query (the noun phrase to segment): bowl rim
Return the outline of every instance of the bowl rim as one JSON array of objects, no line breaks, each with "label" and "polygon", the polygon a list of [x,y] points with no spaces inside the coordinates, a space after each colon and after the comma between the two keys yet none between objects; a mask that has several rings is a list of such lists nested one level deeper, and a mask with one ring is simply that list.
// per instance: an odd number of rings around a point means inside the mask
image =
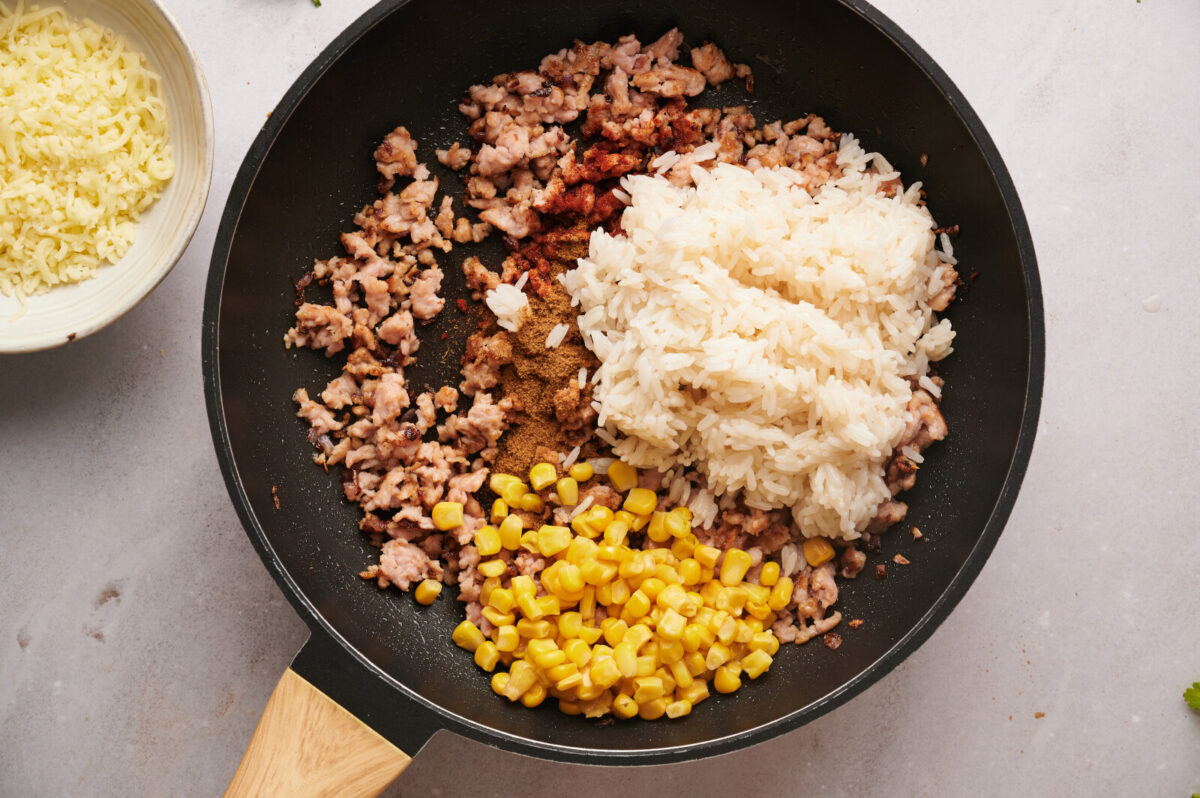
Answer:
[{"label": "bowl rim", "polygon": [[128,313],[160,284],[183,256],[198,229],[211,189],[215,144],[215,127],[210,91],[199,57],[177,20],[159,0],[144,0],[164,21],[187,55],[187,67],[195,81],[203,125],[201,154],[202,176],[195,196],[188,201],[181,235],[176,236],[168,250],[156,261],[155,266],[135,288],[85,324],[27,334],[10,342],[0,336],[0,354],[15,354],[42,351],[72,343],[100,330]]}]

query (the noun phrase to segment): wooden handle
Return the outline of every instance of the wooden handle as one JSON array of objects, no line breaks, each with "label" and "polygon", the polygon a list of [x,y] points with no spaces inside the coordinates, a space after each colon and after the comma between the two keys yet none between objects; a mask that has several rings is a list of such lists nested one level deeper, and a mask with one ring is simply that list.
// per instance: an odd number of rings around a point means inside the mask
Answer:
[{"label": "wooden handle", "polygon": [[289,668],[274,689],[241,762],[225,794],[225,798],[316,798],[320,796],[337,796],[341,798],[374,798],[412,762],[410,757]]}]

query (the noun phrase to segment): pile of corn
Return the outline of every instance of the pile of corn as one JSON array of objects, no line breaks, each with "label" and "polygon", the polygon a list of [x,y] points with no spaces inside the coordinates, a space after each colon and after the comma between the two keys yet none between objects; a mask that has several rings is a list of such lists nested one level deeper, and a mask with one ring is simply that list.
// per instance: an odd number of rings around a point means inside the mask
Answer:
[{"label": "pile of corn", "polygon": [[[740,688],[743,676],[754,680],[767,671],[780,644],[769,627],[792,599],[793,579],[780,575],[778,562],[766,562],[756,583],[744,580],[753,563],[750,553],[735,548],[724,551],[699,543],[692,531],[690,510],[681,507],[661,512],[655,492],[637,486],[637,471],[618,460],[607,468],[611,485],[624,496],[620,511],[597,505],[576,514],[569,527],[548,525],[528,531],[510,506],[537,513],[546,503],[539,491],[553,492],[564,507],[578,504],[579,484],[594,477],[591,464],[576,463],[562,479],[553,465],[541,462],[531,469],[528,484],[513,475],[493,474],[488,485],[497,496],[488,525],[478,530],[474,542],[481,555],[483,616],[495,627],[488,637],[471,621],[464,621],[453,631],[453,641],[474,654],[474,662],[492,675],[493,691],[530,708],[554,697],[563,713],[648,719],[683,717],[714,691],[728,694]],[[509,576],[508,564],[495,555],[522,548],[543,555],[550,563],[536,578],[524,575]],[[462,506],[447,502],[434,506],[433,521],[442,530],[462,524]],[[432,581],[418,585],[416,598],[423,603],[432,603],[441,585]],[[644,533],[645,549],[630,547],[630,533]],[[604,606],[607,618],[595,625],[596,606]]]}]

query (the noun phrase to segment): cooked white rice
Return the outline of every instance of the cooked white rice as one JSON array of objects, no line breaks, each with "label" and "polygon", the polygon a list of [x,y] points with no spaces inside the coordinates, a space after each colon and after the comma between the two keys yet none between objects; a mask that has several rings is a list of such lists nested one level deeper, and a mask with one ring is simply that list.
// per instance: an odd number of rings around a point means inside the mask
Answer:
[{"label": "cooked white rice", "polygon": [[545,344],[546,348],[553,349],[560,345],[569,331],[569,325],[560,323],[555,325],[548,334]]},{"label": "cooked white rice", "polygon": [[678,188],[659,176],[632,176],[621,181],[632,202],[622,216],[623,237],[593,231],[588,255],[563,282],[580,308],[579,329],[601,364],[593,376],[602,439],[613,442],[619,457],[640,468],[694,465],[717,496],[738,490],[752,508],[788,507],[803,534],[856,539],[888,492],[883,466],[903,432],[911,378],[926,375],[929,364],[950,354],[953,334],[948,321],[937,322],[927,304],[953,255],[935,250],[934,220],[918,202],[919,183],[888,199],[879,186],[897,173],[845,134],[837,157],[844,174],[810,197],[799,174],[787,168],[751,170],[728,164],[690,169],[696,188]]},{"label": "cooked white rice", "polygon": [[[516,331],[520,326],[524,312],[528,306],[528,299],[518,286],[502,283],[485,293],[485,303],[497,318],[498,325],[507,331]],[[523,280],[527,275],[522,275]]]}]

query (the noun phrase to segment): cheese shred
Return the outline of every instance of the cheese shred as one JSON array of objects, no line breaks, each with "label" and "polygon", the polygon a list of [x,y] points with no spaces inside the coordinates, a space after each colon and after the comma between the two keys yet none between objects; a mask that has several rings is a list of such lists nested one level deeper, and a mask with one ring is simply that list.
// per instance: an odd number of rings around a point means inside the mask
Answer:
[{"label": "cheese shred", "polygon": [[0,292],[21,300],[60,284],[77,282],[94,276],[99,266],[118,261],[134,242],[136,220],[157,198],[175,169],[168,140],[168,120],[161,79],[121,36],[86,19],[73,21],[60,7],[9,7],[0,1]]}]

